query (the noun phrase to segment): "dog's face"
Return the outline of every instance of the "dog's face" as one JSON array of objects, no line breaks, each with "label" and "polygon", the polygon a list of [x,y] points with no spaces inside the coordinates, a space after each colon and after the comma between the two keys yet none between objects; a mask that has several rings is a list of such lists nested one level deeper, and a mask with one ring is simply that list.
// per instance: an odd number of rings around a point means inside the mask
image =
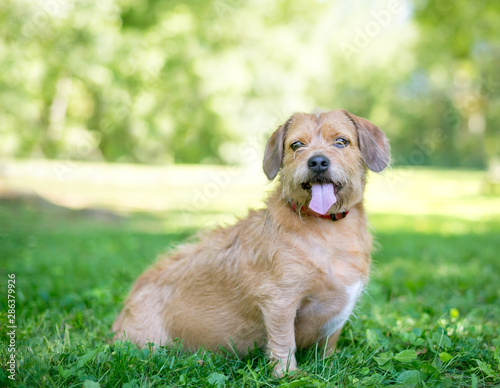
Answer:
[{"label": "dog's face", "polygon": [[365,183],[366,167],[377,172],[383,170],[389,163],[389,147],[384,133],[377,127],[365,119],[360,118],[342,110],[337,110],[318,114],[295,114],[284,124],[277,129],[268,141],[264,159],[264,170],[268,178],[272,181],[281,169],[282,194],[285,199],[294,201],[299,205],[312,206],[313,201],[317,202],[314,196],[318,196],[320,201],[326,201],[325,210],[319,212],[330,214],[346,210],[362,200]]}]

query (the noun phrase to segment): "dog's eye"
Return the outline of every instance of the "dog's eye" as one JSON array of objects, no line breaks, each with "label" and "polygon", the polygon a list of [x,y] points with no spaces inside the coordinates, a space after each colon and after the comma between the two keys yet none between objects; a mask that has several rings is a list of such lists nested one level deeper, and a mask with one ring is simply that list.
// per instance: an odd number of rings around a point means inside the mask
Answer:
[{"label": "dog's eye", "polygon": [[298,150],[299,148],[304,147],[304,144],[299,141],[297,141],[293,142],[290,146],[290,148],[294,151]]},{"label": "dog's eye", "polygon": [[333,144],[336,147],[340,148],[344,148],[348,146],[349,145],[349,141],[347,139],[343,138],[336,138]]}]

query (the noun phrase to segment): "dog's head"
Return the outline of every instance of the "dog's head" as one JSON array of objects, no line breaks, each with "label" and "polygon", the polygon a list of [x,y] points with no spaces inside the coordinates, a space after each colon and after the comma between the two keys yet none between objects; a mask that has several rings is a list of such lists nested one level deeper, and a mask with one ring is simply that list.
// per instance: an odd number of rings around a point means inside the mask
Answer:
[{"label": "dog's head", "polygon": [[296,113],[274,132],[267,143],[264,159],[264,172],[270,180],[274,179],[281,169],[282,194],[285,199],[293,201],[302,206],[308,206],[313,210],[321,214],[330,214],[346,210],[362,200],[365,183],[366,168],[378,172],[383,170],[389,163],[390,155],[388,143],[384,132],[366,119],[358,117],[343,110],[337,110],[315,114]]}]

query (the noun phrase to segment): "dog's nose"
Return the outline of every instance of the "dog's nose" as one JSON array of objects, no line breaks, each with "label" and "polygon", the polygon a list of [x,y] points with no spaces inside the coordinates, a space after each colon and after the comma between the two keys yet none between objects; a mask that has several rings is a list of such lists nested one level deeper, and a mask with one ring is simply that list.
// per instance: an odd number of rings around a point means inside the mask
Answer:
[{"label": "dog's nose", "polygon": [[312,157],[308,160],[308,166],[311,171],[318,174],[324,172],[328,167],[330,162],[329,161],[325,156],[321,155],[317,155]]}]

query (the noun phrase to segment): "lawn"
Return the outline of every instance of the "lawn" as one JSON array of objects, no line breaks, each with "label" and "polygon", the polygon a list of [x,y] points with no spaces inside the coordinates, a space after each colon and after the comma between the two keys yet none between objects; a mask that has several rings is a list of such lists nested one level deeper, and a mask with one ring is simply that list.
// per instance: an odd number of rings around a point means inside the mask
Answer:
[{"label": "lawn", "polygon": [[[384,176],[372,176],[367,196],[367,205],[378,247],[374,254],[371,280],[350,322],[344,327],[336,355],[324,359],[319,348],[298,353],[300,371],[280,379],[273,378],[267,357],[257,349],[248,357],[200,351],[194,354],[183,354],[178,347],[162,348],[155,352],[112,340],[109,330],[135,278],[162,252],[215,221],[225,223],[243,215],[247,206],[260,206],[265,191],[270,189],[260,175],[246,171],[223,173],[227,170],[188,167],[159,170],[130,170],[125,183],[105,178],[88,182],[80,176],[52,182],[47,176],[30,174],[21,162],[6,169],[3,195],[0,199],[1,340],[8,345],[8,274],[15,274],[16,375],[12,383],[6,362],[10,354],[6,345],[1,348],[0,385],[35,387],[159,387],[163,386],[248,387],[406,386],[491,387],[500,385],[500,199],[481,194],[485,174],[476,172],[411,169],[397,169]],[[14,195],[13,191],[31,189],[40,196]],[[101,173],[117,179],[113,167],[103,166]],[[145,171],[151,171],[150,179],[145,183]]]}]

